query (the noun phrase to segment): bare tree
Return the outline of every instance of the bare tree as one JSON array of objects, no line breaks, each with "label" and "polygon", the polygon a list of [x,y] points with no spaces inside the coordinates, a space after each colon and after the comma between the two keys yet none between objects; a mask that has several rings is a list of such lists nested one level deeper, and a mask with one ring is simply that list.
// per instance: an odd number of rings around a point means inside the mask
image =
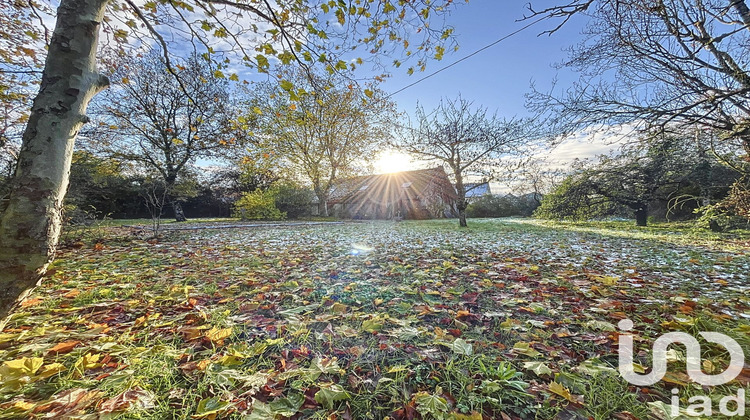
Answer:
[{"label": "bare tree", "polygon": [[168,203],[172,206],[176,221],[186,221],[175,185],[195,159],[216,157],[243,143],[244,133],[236,120],[238,110],[231,105],[233,100],[226,80],[215,78],[208,62],[204,59],[196,56],[184,61],[176,62],[177,69],[183,82],[181,86],[169,73],[161,57],[152,53],[142,58],[126,61],[112,78],[117,78],[117,89],[108,90],[95,102],[94,111],[96,125],[85,142],[89,147],[115,158],[140,164],[145,169],[151,169],[160,175],[165,185]]},{"label": "bare tree", "polygon": [[533,17],[543,15],[563,19],[558,28],[577,14],[590,19],[584,31],[585,40],[571,49],[569,60],[562,64],[582,72],[582,78],[562,95],[536,92],[530,95],[529,105],[537,111],[550,113],[559,133],[570,133],[594,126],[610,126],[627,123],[641,124],[644,129],[679,125],[718,130],[725,141],[735,144],[738,154],[750,155],[750,83],[748,47],[750,40],[750,15],[746,0],[569,0],[564,4],[540,10],[530,9]]},{"label": "bare tree", "polygon": [[513,194],[520,196],[530,194],[534,206],[538,207],[541,203],[543,196],[552,190],[564,176],[564,171],[559,167],[545,158],[534,158],[524,162],[517,172],[516,176],[506,179],[506,184]]},{"label": "bare tree", "polygon": [[476,180],[487,182],[494,180],[502,173],[507,173],[511,166],[518,163],[517,157],[521,156],[530,138],[528,121],[517,119],[500,119],[495,115],[489,116],[485,108],[472,109],[472,103],[460,97],[454,100],[443,100],[433,112],[427,113],[421,106],[416,109],[416,125],[402,129],[401,135],[392,146],[408,153],[416,155],[425,160],[441,163],[448,166],[456,188],[458,199],[457,207],[460,227],[466,227],[467,183]]},{"label": "bare tree", "polygon": [[154,239],[159,238],[161,227],[161,221],[163,214],[164,208],[168,200],[168,193],[169,189],[165,185],[163,180],[156,180],[152,178],[147,178],[143,180],[139,193],[150,215],[152,223],[151,228]]}]

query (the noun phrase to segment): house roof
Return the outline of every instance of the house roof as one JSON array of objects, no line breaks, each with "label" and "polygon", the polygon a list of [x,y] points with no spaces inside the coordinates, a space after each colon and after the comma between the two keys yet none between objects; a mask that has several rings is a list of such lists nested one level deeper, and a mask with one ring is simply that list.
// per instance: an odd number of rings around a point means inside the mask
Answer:
[{"label": "house roof", "polygon": [[358,201],[368,201],[385,205],[395,203],[400,199],[406,196],[413,197],[422,197],[431,187],[436,186],[445,197],[455,199],[456,193],[445,172],[441,166],[435,168],[386,174],[363,176],[343,179],[335,184],[329,196],[329,202],[334,203]]},{"label": "house roof", "polygon": [[468,183],[464,184],[466,192],[466,198],[473,198],[480,197],[486,195],[491,194],[490,184],[487,181],[482,183]]}]

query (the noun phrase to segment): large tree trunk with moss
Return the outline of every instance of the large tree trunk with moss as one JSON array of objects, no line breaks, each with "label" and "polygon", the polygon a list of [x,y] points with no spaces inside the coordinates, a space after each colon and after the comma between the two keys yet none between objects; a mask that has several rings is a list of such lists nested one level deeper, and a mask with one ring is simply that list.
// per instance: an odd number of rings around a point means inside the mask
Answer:
[{"label": "large tree trunk with moss", "polygon": [[80,128],[87,120],[85,114],[87,106],[93,96],[107,85],[107,79],[96,72],[96,53],[99,30],[107,0],[62,0],[57,13],[57,23],[51,40],[39,91],[32,107],[30,118],[23,136],[23,142],[9,200],[0,222],[0,331],[4,325],[4,320],[15,305],[37,285],[53,258],[61,229],[61,214],[63,199],[67,189],[74,142]]}]

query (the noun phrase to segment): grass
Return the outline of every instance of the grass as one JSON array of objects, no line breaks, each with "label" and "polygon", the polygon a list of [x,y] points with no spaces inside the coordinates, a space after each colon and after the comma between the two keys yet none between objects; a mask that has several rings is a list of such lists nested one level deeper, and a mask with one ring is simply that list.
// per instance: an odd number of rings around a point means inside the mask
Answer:
[{"label": "grass", "polygon": [[[667,331],[718,331],[732,336],[748,349],[750,302],[747,292],[750,247],[742,243],[742,233],[715,236],[687,232],[682,225],[638,228],[618,223],[564,224],[515,219],[469,220],[470,227],[459,231],[455,221],[381,222],[283,228],[169,232],[161,241],[145,241],[116,226],[96,227],[80,237],[80,243],[62,250],[51,275],[14,316],[0,339],[0,376],[0,418],[98,416],[151,419],[232,418],[475,419],[479,418],[568,419],[650,418],[657,403],[668,403],[674,383],[662,383],[645,390],[629,386],[617,373],[617,321],[627,316],[636,323],[638,349],[647,355],[654,338]],[[719,370],[726,362],[726,354],[704,342],[705,357]],[[713,395],[729,394],[748,384],[742,380],[709,391]],[[678,386],[683,399],[702,392],[687,382]],[[684,363],[669,364],[674,377],[684,381]],[[638,361],[647,367],[647,356]]]}]

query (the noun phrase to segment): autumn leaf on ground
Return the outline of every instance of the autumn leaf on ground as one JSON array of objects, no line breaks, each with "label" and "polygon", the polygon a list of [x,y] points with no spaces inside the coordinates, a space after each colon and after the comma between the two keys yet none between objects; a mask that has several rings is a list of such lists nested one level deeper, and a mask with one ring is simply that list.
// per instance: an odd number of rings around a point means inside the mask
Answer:
[{"label": "autumn leaf on ground", "polygon": [[60,343],[54,346],[48,350],[48,354],[64,354],[68,353],[81,343],[80,341],[68,341],[66,342]]},{"label": "autumn leaf on ground", "polygon": [[125,391],[112,398],[105,401],[99,406],[99,411],[103,413],[123,412],[132,408],[135,409],[149,409],[154,407],[155,397],[149,392],[136,387]]},{"label": "autumn leaf on ground", "polygon": [[549,392],[559,396],[572,403],[577,404],[583,404],[583,401],[579,397],[572,395],[569,389],[560,384],[556,382],[551,382],[548,387]]},{"label": "autumn leaf on ground", "polygon": [[539,361],[535,361],[531,362],[525,362],[523,365],[524,368],[533,372],[538,376],[550,375],[554,372],[543,362]]},{"label": "autumn leaf on ground", "polygon": [[534,358],[542,355],[541,353],[532,348],[528,342],[517,342],[514,346],[512,350],[516,353],[528,356]]},{"label": "autumn leaf on ground", "polygon": [[209,339],[213,344],[218,345],[222,345],[224,340],[229,337],[230,337],[233,331],[232,327],[220,329],[215,327],[205,333],[205,337]]}]

